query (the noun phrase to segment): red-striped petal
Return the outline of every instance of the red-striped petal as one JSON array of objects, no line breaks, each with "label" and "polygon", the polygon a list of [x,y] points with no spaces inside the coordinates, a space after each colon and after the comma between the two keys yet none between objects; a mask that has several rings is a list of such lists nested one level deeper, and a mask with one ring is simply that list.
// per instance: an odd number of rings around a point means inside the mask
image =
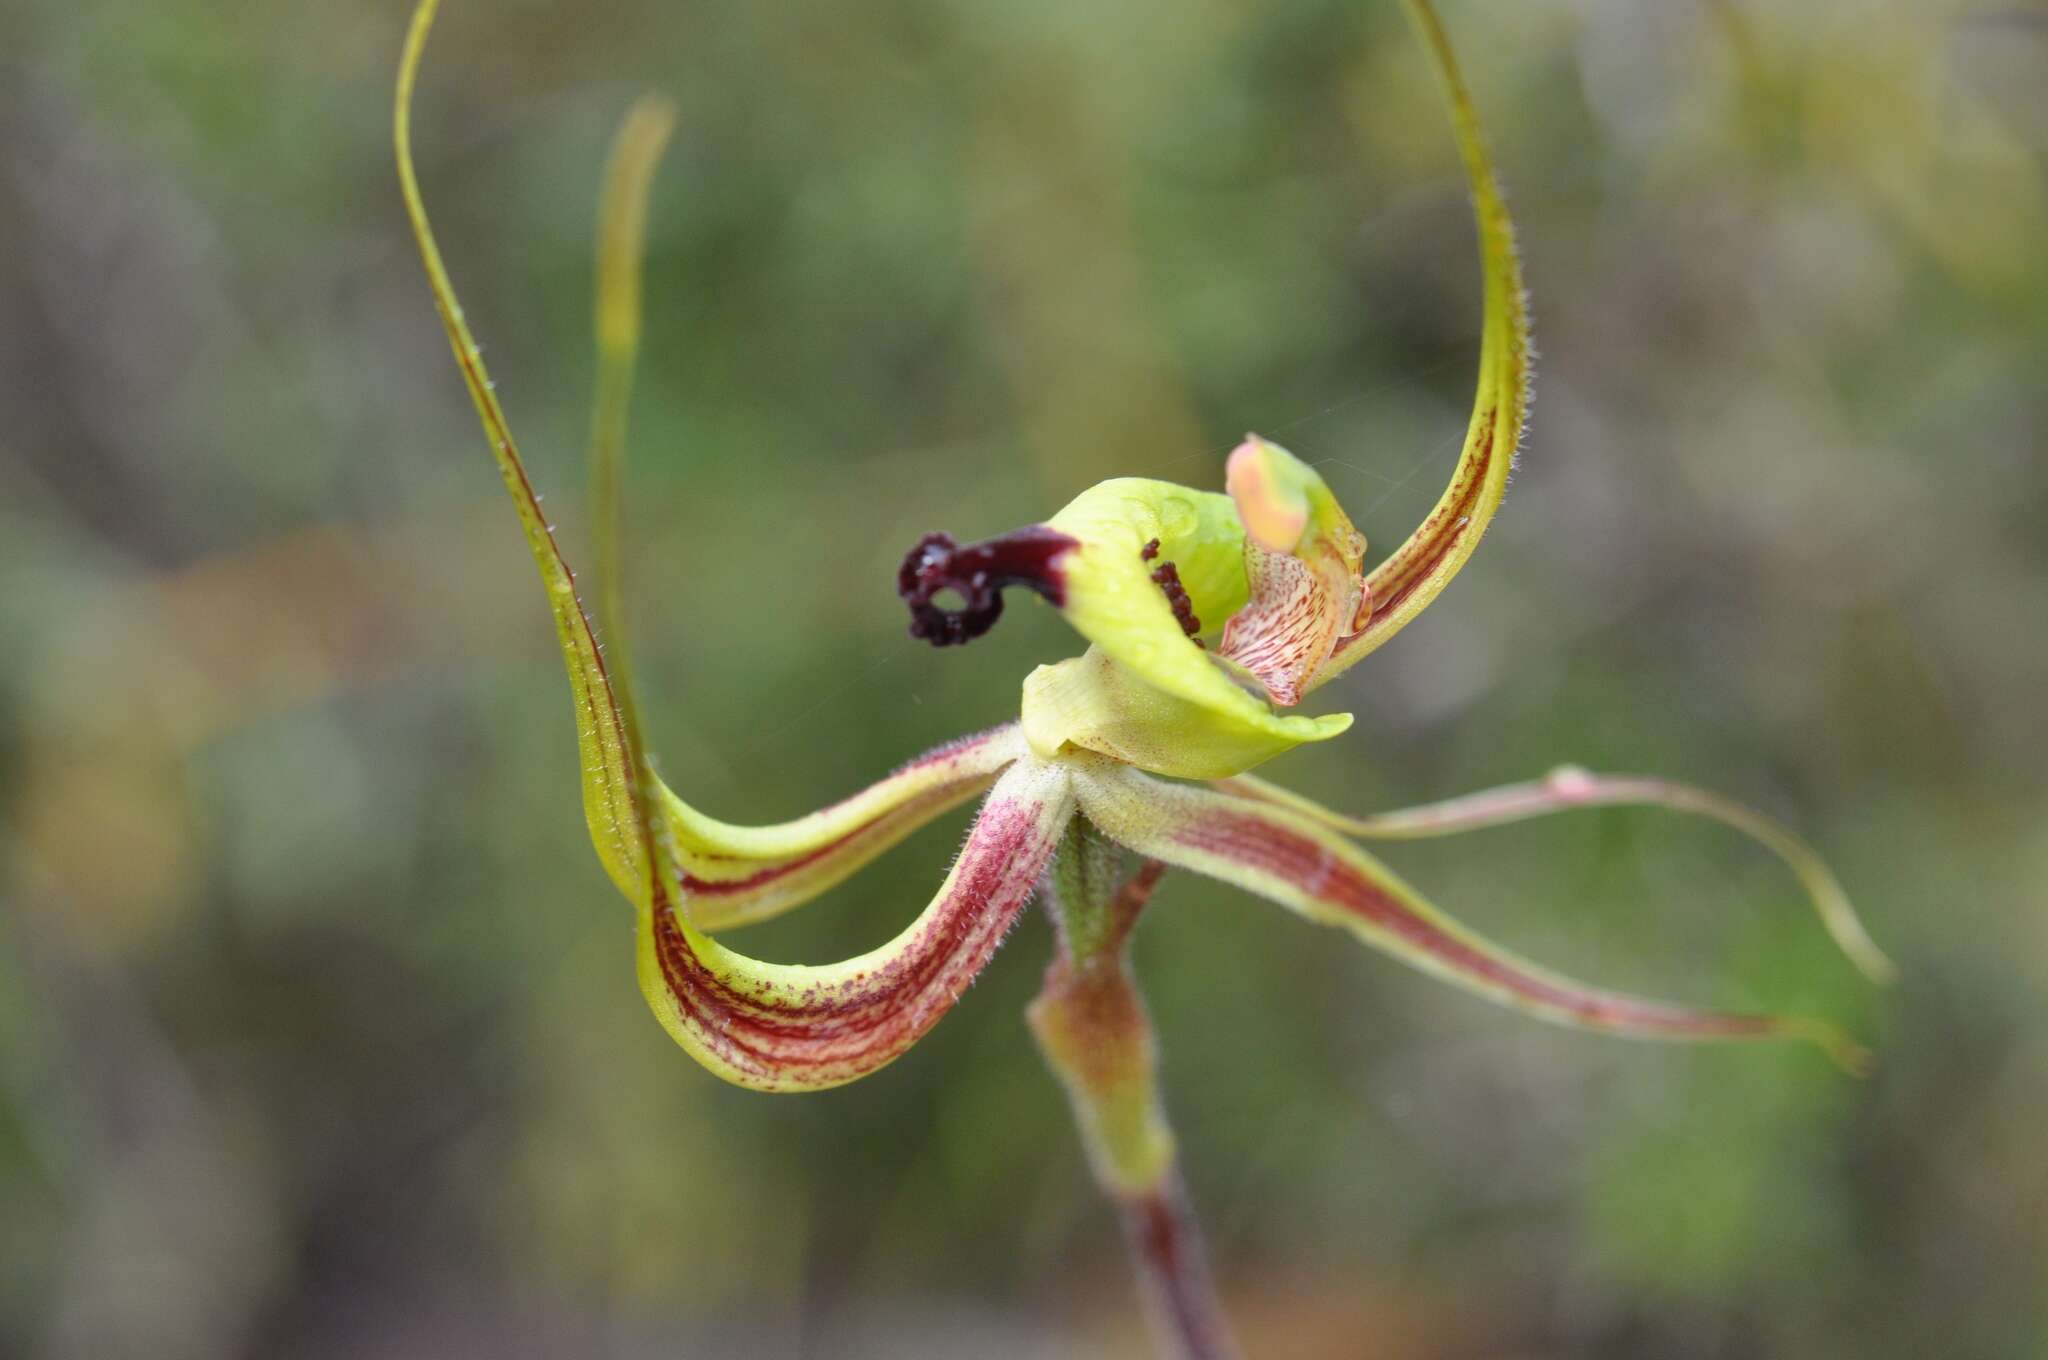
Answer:
[{"label": "red-striped petal", "polygon": [[[885,946],[840,963],[816,967],[762,963],[730,950],[684,921],[664,893],[641,912],[640,976],[644,992],[657,1017],[676,1040],[705,1066],[736,1084],[772,1091],[816,1089],[856,1080],[897,1058],[937,1022],[981,970],[1033,895],[1074,810],[1065,768],[1027,757],[999,778],[939,892],[917,919]],[[657,862],[669,858],[657,844]]]},{"label": "red-striped petal", "polygon": [[[769,826],[738,826],[707,817],[678,798],[665,784],[656,784],[657,798],[675,848],[683,906],[693,926],[714,932],[752,923],[797,907],[836,885],[929,822],[988,788],[1000,771],[1026,750],[1017,724],[1011,723],[931,750],[859,793],[794,821]],[[634,896],[637,886],[622,881],[620,889]]]}]

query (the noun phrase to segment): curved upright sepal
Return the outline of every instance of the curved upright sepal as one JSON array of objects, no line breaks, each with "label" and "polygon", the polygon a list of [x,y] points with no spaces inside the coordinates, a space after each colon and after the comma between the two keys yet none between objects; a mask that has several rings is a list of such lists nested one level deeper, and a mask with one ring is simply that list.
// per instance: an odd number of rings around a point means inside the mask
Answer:
[{"label": "curved upright sepal", "polygon": [[[768,826],[739,826],[710,817],[688,804],[653,772],[647,778],[675,849],[685,910],[699,929],[715,931],[759,921],[800,905],[840,882],[939,814],[986,790],[998,772],[1025,749],[1013,723],[930,751],[859,794],[794,821]],[[593,410],[590,453],[592,518],[599,608],[611,682],[622,719],[631,733],[641,730],[624,611],[622,486],[627,418],[640,338],[644,246],[652,177],[673,126],[674,110],[666,101],[645,97],[635,103],[615,136],[599,211],[594,324],[598,381]],[[620,890],[630,898],[637,894],[634,864],[607,863]]]},{"label": "curved upright sepal", "polygon": [[1541,779],[1489,789],[1433,803],[1360,817],[1347,816],[1263,779],[1246,774],[1217,782],[1223,791],[1289,809],[1340,832],[1365,839],[1404,840],[1448,836],[1582,807],[1654,807],[1706,817],[1739,831],[1772,851],[1793,871],[1838,948],[1871,980],[1884,985],[1896,979],[1896,967],[1869,935],[1843,887],[1818,852],[1782,824],[1725,796],[1678,782],[1650,776],[1597,774],[1575,766],[1560,766]]},{"label": "curved upright sepal", "polygon": [[634,768],[639,729],[625,657],[618,507],[626,412],[638,342],[640,265],[649,182],[670,126],[666,106],[643,100],[623,124],[611,155],[599,233],[596,334],[600,384],[592,421],[593,519],[600,563],[599,594],[611,646],[600,648],[570,569],[544,516],[440,255],[417,184],[410,147],[410,105],[418,64],[435,12],[436,0],[425,0],[414,14],[401,67],[395,114],[395,140],[402,191],[439,312],[550,599],[576,708],[586,817],[594,846],[609,876],[630,901],[644,898],[648,862],[633,803],[642,779],[675,847],[678,878],[696,926],[725,929],[788,910],[838,882],[927,822],[979,793],[1024,747],[1014,723],[930,752],[860,794],[796,821],[761,827],[736,826],[699,813],[650,772]]},{"label": "curved upright sepal", "polygon": [[496,465],[510,495],[531,554],[545,586],[568,673],[576,717],[586,819],[594,845],[614,879],[638,883],[649,870],[636,808],[635,758],[603,654],[577,592],[574,575],[553,536],[443,262],[417,182],[410,140],[411,102],[420,60],[437,8],[437,0],[419,0],[407,33],[397,81],[394,110],[394,145],[402,195],[439,316],[488,439]]},{"label": "curved upright sepal", "polygon": [[1403,962],[1490,999],[1553,1023],[1635,1037],[1680,1040],[1780,1038],[1811,1041],[1847,1070],[1863,1071],[1869,1056],[1836,1026],[1814,1019],[1710,1011],[1596,989],[1525,961],[1448,917],[1371,856],[1301,813],[1197,787],[1166,783],[1098,761],[1076,771],[1075,788],[1080,811],[1106,834],[1144,856],[1219,879],[1267,898],[1318,924],[1337,926]]},{"label": "curved upright sepal", "polygon": [[[1013,728],[999,729],[915,764],[868,793],[800,822],[772,828],[736,828],[698,815],[653,779],[637,729],[624,712],[567,565],[549,529],[445,270],[421,199],[410,150],[410,100],[436,0],[421,0],[407,35],[397,89],[394,135],[402,192],[439,311],[550,598],[576,705],[587,818],[599,856],[639,912],[642,986],[658,1019],[691,1055],[726,1079],[767,1090],[811,1089],[856,1079],[892,1060],[937,1022],[988,958],[1033,892],[1073,808],[1065,771],[1025,756],[997,782],[962,853],[932,904],[890,944],[842,963],[820,967],[777,965],[751,959],[713,941],[677,909],[678,887],[715,860],[729,869],[734,858],[785,865],[802,859],[810,874],[787,872],[784,892],[833,880],[943,805],[956,802],[1022,750]],[[618,341],[600,313],[601,344]]]},{"label": "curved upright sepal", "polygon": [[[1055,605],[1126,680],[1115,694],[1095,692],[1101,666],[1087,661],[1041,670],[1026,690],[1026,727],[1038,752],[1050,754],[1054,739],[1178,776],[1225,763],[1210,753],[1184,762],[1145,754],[1195,745],[1268,754],[1342,730],[1324,721],[1276,715],[1238,679],[1284,708],[1370,654],[1428,605],[1471,556],[1504,495],[1528,403],[1528,324],[1511,223],[1447,37],[1425,0],[1408,0],[1410,14],[1437,71],[1471,189],[1483,276],[1483,312],[1478,381],[1465,444],[1449,485],[1428,517],[1388,559],[1361,578],[1365,543],[1315,470],[1269,442],[1251,435],[1229,458],[1226,497],[1143,479],[1113,479],[1085,493],[1044,524],[962,549],[945,535],[927,536],[904,562],[902,585],[916,635],[945,646],[977,636],[999,617],[1003,585],[1025,584]],[[935,599],[948,588],[967,598],[965,609],[947,611]]]},{"label": "curved upright sepal", "polygon": [[590,499],[599,617],[608,646],[611,674],[621,719],[630,731],[640,732],[639,707],[629,654],[624,599],[622,486],[627,424],[641,333],[641,302],[647,216],[654,174],[674,126],[674,107],[665,100],[644,96],[634,104],[615,135],[599,207],[595,268],[594,333],[597,377],[589,444]]},{"label": "curved upright sepal", "polygon": [[1463,449],[1446,490],[1420,526],[1365,578],[1370,612],[1361,627],[1338,642],[1328,664],[1312,679],[1311,688],[1337,676],[1391,638],[1437,596],[1471,556],[1502,501],[1523,429],[1529,396],[1529,347],[1527,310],[1511,220],[1486,150],[1475,109],[1440,21],[1423,0],[1406,0],[1411,19],[1430,56],[1450,112],[1473,203],[1483,277],[1483,323],[1475,401]]}]

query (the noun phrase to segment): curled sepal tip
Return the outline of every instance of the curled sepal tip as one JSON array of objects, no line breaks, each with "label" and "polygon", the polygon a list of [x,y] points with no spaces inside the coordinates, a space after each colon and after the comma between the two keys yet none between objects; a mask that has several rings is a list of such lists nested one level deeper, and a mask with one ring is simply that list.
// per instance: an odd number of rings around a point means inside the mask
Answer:
[{"label": "curled sepal tip", "polygon": [[1369,945],[1469,991],[1553,1023],[1633,1037],[1674,1040],[1793,1039],[1814,1044],[1845,1070],[1858,1074],[1868,1068],[1868,1054],[1836,1026],[1817,1019],[1706,1010],[1597,989],[1523,960],[1447,916],[1371,856],[1306,815],[1210,790],[1173,785],[1100,761],[1077,773],[1075,784],[1080,811],[1115,840],[1143,855],[1214,877],[1286,907],[1309,920],[1345,929]]}]

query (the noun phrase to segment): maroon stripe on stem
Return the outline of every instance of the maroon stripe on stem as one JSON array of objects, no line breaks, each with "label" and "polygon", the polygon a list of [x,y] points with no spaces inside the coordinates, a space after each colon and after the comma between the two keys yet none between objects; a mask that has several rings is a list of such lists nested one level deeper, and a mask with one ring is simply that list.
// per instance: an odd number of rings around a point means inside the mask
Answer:
[{"label": "maroon stripe on stem", "polygon": [[1121,1205],[1126,1236],[1137,1267],[1149,1321],[1174,1360],[1233,1360],[1240,1355],[1219,1304],[1201,1239],[1178,1168],[1169,1170],[1156,1188],[1146,1194],[1126,1198]]}]

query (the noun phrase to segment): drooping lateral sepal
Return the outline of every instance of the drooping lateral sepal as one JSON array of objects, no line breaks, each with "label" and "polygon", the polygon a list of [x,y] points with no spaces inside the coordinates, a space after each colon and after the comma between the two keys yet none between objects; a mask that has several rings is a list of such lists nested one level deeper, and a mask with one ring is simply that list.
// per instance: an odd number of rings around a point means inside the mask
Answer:
[{"label": "drooping lateral sepal", "polygon": [[1484,790],[1433,803],[1359,817],[1345,815],[1250,774],[1217,782],[1223,791],[1293,810],[1339,832],[1366,839],[1403,840],[1449,836],[1577,808],[1608,807],[1654,807],[1701,816],[1735,829],[1767,847],[1791,868],[1837,946],[1872,982],[1889,983],[1897,969],[1869,935],[1843,887],[1819,853],[1781,823],[1723,795],[1675,781],[1650,776],[1597,774],[1575,766],[1560,766],[1541,779]]},{"label": "drooping lateral sepal", "polygon": [[1141,854],[1228,882],[1320,924],[1339,926],[1371,946],[1467,990],[1553,1023],[1635,1037],[1679,1040],[1786,1038],[1815,1043],[1846,1069],[1862,1070],[1867,1054],[1832,1024],[1814,1019],[1705,1010],[1594,988],[1526,961],[1450,918],[1363,850],[1300,813],[1203,788],[1166,783],[1103,761],[1077,765],[1075,784],[1080,811],[1114,839]]}]

